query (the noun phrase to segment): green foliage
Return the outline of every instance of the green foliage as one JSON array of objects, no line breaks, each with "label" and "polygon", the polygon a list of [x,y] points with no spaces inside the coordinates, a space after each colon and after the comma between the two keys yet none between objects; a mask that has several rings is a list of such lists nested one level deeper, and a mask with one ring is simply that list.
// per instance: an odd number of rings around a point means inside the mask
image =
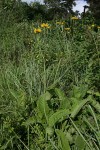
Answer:
[{"label": "green foliage", "polygon": [[69,143],[64,133],[65,132],[61,132],[63,131],[57,129],[56,132],[57,135],[59,140],[58,147],[61,147],[62,150],[71,150],[69,144]]},{"label": "green foliage", "polygon": [[46,118],[46,116],[49,112],[49,108],[47,104],[47,101],[51,99],[51,96],[49,92],[46,92],[46,93],[39,97],[38,101],[37,102],[37,110],[39,114],[37,114],[41,117],[43,117],[44,114]]},{"label": "green foliage", "polygon": [[12,0],[1,0],[0,3],[1,3],[0,10],[0,19],[2,22],[6,22],[10,24],[12,24],[16,22],[20,22],[26,19],[28,19],[26,13],[28,11],[28,7],[29,7],[27,3],[23,3],[19,0],[20,1]]},{"label": "green foliage", "polygon": [[49,117],[48,123],[50,127],[54,126],[56,123],[57,122],[60,120],[61,122],[64,118],[65,120],[65,116],[66,118],[69,114],[69,111],[65,109],[66,110],[63,109],[61,110],[59,110],[53,114],[53,115]]},{"label": "green foliage", "polygon": [[[70,20],[65,20],[65,24],[60,25],[53,22],[48,22],[51,28],[41,28],[42,33],[34,33],[34,28],[40,28],[40,22],[34,22],[34,25],[28,22],[15,23],[7,27],[7,24],[1,24],[0,33],[0,53],[1,58],[0,61],[0,138],[0,149],[3,150],[30,150],[42,150],[46,149],[55,150],[53,149],[62,150],[74,149],[85,150],[100,150],[100,103],[99,80],[100,82],[99,73],[99,37],[100,31],[96,32],[92,29],[88,30],[88,25],[84,25],[82,20]],[[71,27],[70,31],[65,30],[65,27]]]},{"label": "green foliage", "polygon": [[100,22],[100,16],[99,18],[100,12],[100,1],[98,0],[84,0],[87,1],[90,5],[90,9],[93,14],[94,17],[98,20],[99,20],[99,24]]},{"label": "green foliage", "polygon": [[55,18],[57,17],[61,17],[65,18],[69,13],[73,13],[73,9],[72,11],[73,6],[75,6],[75,0],[44,0],[44,2],[47,6],[49,9],[49,10]]},{"label": "green foliage", "polygon": [[79,150],[84,150],[85,146],[85,143],[81,136],[79,136],[81,135],[77,136],[76,141],[75,140],[76,146],[77,146]]}]

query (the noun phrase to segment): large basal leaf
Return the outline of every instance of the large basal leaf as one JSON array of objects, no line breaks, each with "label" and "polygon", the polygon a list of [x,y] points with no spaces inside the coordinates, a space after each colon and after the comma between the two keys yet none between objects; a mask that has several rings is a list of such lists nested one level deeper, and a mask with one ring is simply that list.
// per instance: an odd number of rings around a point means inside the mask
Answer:
[{"label": "large basal leaf", "polygon": [[49,108],[47,102],[47,101],[51,99],[51,94],[48,92],[46,92],[46,93],[40,96],[37,102],[37,107],[38,115],[42,118],[44,114],[46,116],[49,112]]},{"label": "large basal leaf", "polygon": [[60,142],[58,142],[58,146],[61,147],[62,150],[71,150],[68,140],[64,132],[60,130],[59,131],[57,128],[56,133]]},{"label": "large basal leaf", "polygon": [[81,85],[80,87],[76,86],[73,87],[73,97],[78,98],[76,99],[81,99],[86,95],[88,88],[88,86],[86,85]]},{"label": "large basal leaf", "polygon": [[49,117],[48,122],[49,126],[52,127],[56,124],[55,123],[59,121],[59,120],[63,121],[61,120],[65,119],[65,116],[66,118],[69,114],[69,110],[63,109],[61,110],[59,110],[53,114],[53,115]]},{"label": "large basal leaf", "polygon": [[83,149],[87,146],[86,145],[84,141],[80,135],[78,135],[75,141],[75,145],[77,146],[78,150],[85,150]]},{"label": "large basal leaf", "polygon": [[90,99],[90,103],[100,114],[100,103],[98,102],[91,96]]},{"label": "large basal leaf", "polygon": [[57,88],[55,88],[55,92],[59,98],[61,100],[65,99],[65,95],[64,92]]},{"label": "large basal leaf", "polygon": [[86,100],[81,100],[81,101],[76,104],[78,105],[74,105],[76,106],[72,108],[71,117],[71,118],[75,118],[76,116],[82,108],[89,100],[90,99],[84,99]]},{"label": "large basal leaf", "polygon": [[66,108],[66,109],[70,107],[70,102],[65,95],[64,92],[57,88],[55,88],[55,92],[59,98],[60,104],[60,108],[64,108],[62,109]]}]

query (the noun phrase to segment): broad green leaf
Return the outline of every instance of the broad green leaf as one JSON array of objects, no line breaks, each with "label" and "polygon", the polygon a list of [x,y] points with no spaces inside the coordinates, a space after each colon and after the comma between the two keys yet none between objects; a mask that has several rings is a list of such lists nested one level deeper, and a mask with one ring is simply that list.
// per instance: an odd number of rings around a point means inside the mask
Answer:
[{"label": "broad green leaf", "polygon": [[100,93],[99,92],[96,92],[93,94],[97,96],[100,97]]},{"label": "broad green leaf", "polygon": [[53,114],[53,115],[49,117],[48,122],[49,126],[51,127],[55,125],[55,123],[59,121],[60,120],[66,119],[64,118],[67,117],[69,115],[69,111],[65,109],[61,109],[63,110],[59,110]]},{"label": "broad green leaf", "polygon": [[87,93],[90,94],[100,97],[100,93],[98,92],[96,92],[89,90],[88,89]]},{"label": "broad green leaf", "polygon": [[64,91],[63,93],[60,89],[56,88],[55,87],[55,92],[59,98],[61,100],[65,99],[65,96]]},{"label": "broad green leaf", "polygon": [[78,99],[82,99],[86,94],[88,89],[88,86],[86,85],[81,85],[80,87],[76,86],[74,86],[73,91],[73,96]]},{"label": "broad green leaf", "polygon": [[59,98],[60,104],[60,108],[64,108],[62,109],[66,108],[66,109],[70,107],[70,102],[65,95],[64,92],[57,88],[55,88],[55,92]]},{"label": "broad green leaf", "polygon": [[84,141],[80,135],[78,135],[75,141],[75,145],[77,146],[78,150],[84,150],[84,149],[86,145],[85,141]]},{"label": "broad green leaf", "polygon": [[73,136],[68,132],[67,131],[66,136],[67,138],[70,143],[73,143]]},{"label": "broad green leaf", "polygon": [[72,110],[71,114],[71,118],[75,118],[76,116],[82,108],[89,100],[87,99],[81,101],[79,101],[81,102],[77,104]]},{"label": "broad green leaf", "polygon": [[36,122],[36,118],[32,117],[29,117],[26,121],[22,123],[23,124],[21,125],[28,126]]},{"label": "broad green leaf", "polygon": [[40,96],[37,102],[37,108],[38,114],[40,117],[44,117],[42,116],[45,115],[45,118],[46,116],[49,112],[49,108],[47,102],[47,101],[51,99],[51,94],[48,92],[46,92],[46,93]]},{"label": "broad green leaf", "polygon": [[52,136],[54,132],[54,129],[51,127],[47,127],[46,130],[46,134],[49,134],[47,135]]},{"label": "broad green leaf", "polygon": [[75,86],[73,88],[73,97],[78,98],[76,99],[80,99],[81,98],[81,94],[79,90],[79,87]]},{"label": "broad green leaf", "polygon": [[71,150],[70,147],[68,140],[64,132],[60,130],[56,129],[56,133],[58,137],[58,138],[60,141],[61,142],[57,144],[61,144],[60,143],[62,144],[60,146],[62,150]]},{"label": "broad green leaf", "polygon": [[100,114],[100,103],[98,102],[91,96],[90,99],[90,103]]},{"label": "broad green leaf", "polygon": [[90,143],[87,142],[87,141],[79,129],[70,117],[69,118],[72,124],[77,131],[78,133],[84,141],[90,150],[92,150]]}]

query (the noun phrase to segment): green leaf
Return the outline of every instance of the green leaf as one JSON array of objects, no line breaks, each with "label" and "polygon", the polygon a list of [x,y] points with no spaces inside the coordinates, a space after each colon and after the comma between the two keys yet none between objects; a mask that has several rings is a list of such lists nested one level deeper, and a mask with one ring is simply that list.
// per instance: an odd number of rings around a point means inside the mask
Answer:
[{"label": "green leaf", "polygon": [[100,103],[98,102],[91,96],[90,100],[90,104],[100,113]]},{"label": "green leaf", "polygon": [[78,98],[76,99],[80,99],[81,98],[81,94],[79,90],[79,87],[75,86],[73,88],[73,97]]},{"label": "green leaf", "polygon": [[73,91],[73,96],[78,99],[82,99],[86,94],[88,89],[88,86],[86,85],[81,85],[80,87],[76,86],[74,86]]},{"label": "green leaf", "polygon": [[52,136],[54,132],[54,129],[51,127],[47,127],[46,130],[46,134],[49,134],[47,135]]},{"label": "green leaf", "polygon": [[65,99],[65,96],[64,91],[63,93],[60,89],[56,88],[55,87],[55,92],[59,98],[61,100]]},{"label": "green leaf", "polygon": [[70,147],[68,140],[64,132],[60,130],[57,129],[55,130],[59,140],[60,140],[60,143],[58,142],[59,145],[61,142],[61,145],[60,145],[62,149],[63,150],[71,150]]},{"label": "green leaf", "polygon": [[85,142],[80,135],[78,135],[75,141],[75,145],[77,146],[78,150],[84,150],[85,146],[86,146]]},{"label": "green leaf", "polygon": [[42,118],[44,114],[45,116],[46,118],[46,116],[49,112],[49,108],[47,102],[47,101],[51,99],[51,94],[48,92],[46,92],[46,93],[40,96],[37,102],[37,107],[38,115]]},{"label": "green leaf", "polygon": [[96,92],[93,94],[97,96],[100,97],[100,93],[99,92]]},{"label": "green leaf", "polygon": [[95,91],[88,90],[87,93],[93,95],[98,96],[96,97],[100,97],[100,93],[98,92],[93,92]]},{"label": "green leaf", "polygon": [[57,88],[55,88],[55,92],[59,98],[60,104],[60,108],[64,108],[62,109],[66,108],[69,108],[70,106],[70,102],[65,95],[64,92]]},{"label": "green leaf", "polygon": [[90,99],[86,99],[81,101],[72,109],[71,118],[75,118],[76,116],[82,108],[89,100]]},{"label": "green leaf", "polygon": [[49,117],[48,122],[48,123],[50,127],[54,126],[56,122],[58,122],[61,118],[61,120],[65,119],[65,116],[66,118],[69,114],[69,111],[65,109],[61,110],[59,110],[53,114],[53,115]]},{"label": "green leaf", "polygon": [[92,150],[92,148],[90,144],[90,143],[87,142],[87,141],[79,129],[70,117],[69,118],[72,124],[77,131],[78,133],[84,141],[86,145],[87,145],[90,150]]},{"label": "green leaf", "polygon": [[21,125],[28,126],[36,122],[36,118],[32,117],[29,117],[26,121],[22,123],[23,124]]}]

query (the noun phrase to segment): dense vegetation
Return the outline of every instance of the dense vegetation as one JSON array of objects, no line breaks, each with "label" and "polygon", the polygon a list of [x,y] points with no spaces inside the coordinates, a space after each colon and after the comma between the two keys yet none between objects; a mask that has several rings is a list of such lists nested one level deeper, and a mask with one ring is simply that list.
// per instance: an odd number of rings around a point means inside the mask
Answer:
[{"label": "dense vegetation", "polygon": [[[23,2],[20,0],[0,0],[0,19],[3,19],[3,22],[6,18],[9,22],[9,19],[14,21],[16,22],[20,22],[24,20],[34,20],[32,19],[39,20],[50,20],[60,18],[65,18],[72,14],[74,15],[78,15],[80,13],[77,11],[75,12],[74,13],[72,8],[76,5],[76,1],[74,0],[44,0],[44,2],[45,3],[41,4],[38,2],[33,2],[29,4],[25,3],[27,2]],[[95,18],[97,22],[95,23],[100,23],[100,1],[98,0],[83,0],[86,1],[90,4],[88,14],[92,15]]]},{"label": "dense vegetation", "polygon": [[[32,15],[30,10],[31,6],[21,2],[22,1],[16,1],[16,8],[14,3],[4,0],[0,6],[0,18],[1,22],[0,27],[0,100],[0,150],[100,150],[100,25],[94,22],[100,22],[89,13],[80,19],[72,15],[75,13],[70,14],[62,19],[57,17],[51,21],[52,17],[48,19],[44,17],[44,19],[37,15],[36,18],[32,19]],[[44,10],[39,6],[42,14]],[[23,9],[23,3],[24,5],[28,9]],[[34,6],[38,3],[33,3]],[[47,12],[45,12],[45,16]]]}]

